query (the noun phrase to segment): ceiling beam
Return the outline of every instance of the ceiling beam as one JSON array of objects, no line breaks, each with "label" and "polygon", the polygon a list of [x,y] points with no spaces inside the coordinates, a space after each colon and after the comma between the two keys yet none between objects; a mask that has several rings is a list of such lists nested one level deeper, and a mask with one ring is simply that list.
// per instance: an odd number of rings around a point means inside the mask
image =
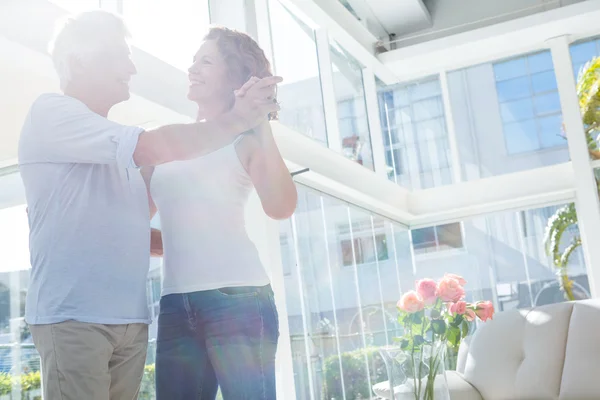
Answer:
[{"label": "ceiling beam", "polygon": [[574,173],[571,162],[520,172],[496,176],[423,190],[410,191],[382,177],[304,136],[274,121],[273,127],[278,146],[284,158],[292,165],[293,170],[309,167],[310,171],[297,176],[296,181],[303,184],[393,220],[411,229],[460,221],[479,216],[510,210],[521,210],[571,202],[575,200]]},{"label": "ceiling beam", "polygon": [[415,228],[453,222],[497,212],[512,210],[521,210],[571,202],[575,201],[574,171],[571,162],[556,165],[444,186],[411,192],[408,208],[413,216],[410,226]]},{"label": "ceiling beam", "polygon": [[294,131],[278,122],[273,122],[272,125],[275,138],[282,155],[293,171],[308,167],[308,172],[300,174],[295,177],[296,181],[332,196],[391,219],[407,227],[413,216],[407,211],[409,190],[378,176],[372,171],[352,161],[311,139]]}]

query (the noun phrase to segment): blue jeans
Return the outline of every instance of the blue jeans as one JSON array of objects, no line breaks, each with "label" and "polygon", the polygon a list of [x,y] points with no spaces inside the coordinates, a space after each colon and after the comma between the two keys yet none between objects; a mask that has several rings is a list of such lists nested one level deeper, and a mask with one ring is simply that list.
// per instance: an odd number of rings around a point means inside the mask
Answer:
[{"label": "blue jeans", "polygon": [[224,400],[276,400],[275,369],[275,356],[279,334],[278,319],[271,285],[261,287],[249,287],[227,288],[189,293],[168,295],[161,298],[158,325],[156,365],[156,400],[187,400],[191,399],[214,400],[219,386]]}]

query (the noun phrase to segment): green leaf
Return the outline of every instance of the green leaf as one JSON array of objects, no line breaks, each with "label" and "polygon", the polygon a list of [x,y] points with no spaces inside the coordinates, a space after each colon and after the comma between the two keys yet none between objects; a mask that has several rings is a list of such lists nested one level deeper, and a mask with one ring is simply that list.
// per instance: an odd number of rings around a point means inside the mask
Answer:
[{"label": "green leaf", "polygon": [[421,346],[425,341],[424,337],[420,335],[415,335],[413,340],[414,340],[415,347],[416,346]]},{"label": "green leaf", "polygon": [[470,328],[469,322],[465,320],[463,320],[462,327],[462,336],[463,338],[467,336],[468,336]]},{"label": "green leaf", "polygon": [[411,314],[412,320],[413,323],[416,324],[420,325],[422,322],[423,314],[422,310],[421,312],[418,312]]},{"label": "green leaf", "polygon": [[435,334],[441,335],[445,334],[446,330],[447,330],[446,323],[442,320],[433,320],[431,324],[432,325],[432,329]]},{"label": "green leaf", "polygon": [[401,342],[400,346],[402,350],[407,350],[411,345],[412,344],[410,340],[406,339],[402,339]]},{"label": "green leaf", "polygon": [[451,326],[458,328],[460,326],[464,319],[463,315],[456,315],[454,318],[453,323],[452,321]]},{"label": "green leaf", "polygon": [[405,314],[405,315],[401,317],[401,319],[400,323],[406,326],[412,324],[413,319],[413,315],[411,314]]},{"label": "green leaf", "polygon": [[441,311],[437,309],[432,309],[431,312],[431,318],[434,319],[439,319],[441,316]]},{"label": "green leaf", "polygon": [[577,216],[574,204],[571,203],[555,211],[555,214],[548,219],[546,230],[544,237],[544,242],[547,254],[551,256],[554,264],[559,271],[561,288],[565,294],[567,300],[575,300],[574,296],[571,289],[572,283],[568,275],[568,268],[570,257],[573,253],[581,244],[581,239],[578,235],[573,238],[571,244],[563,250],[563,246],[562,242],[563,236],[570,226],[577,225]]},{"label": "green leaf", "polygon": [[461,331],[458,327],[451,326],[448,330],[447,337],[450,344],[455,347],[457,346],[461,339]]}]

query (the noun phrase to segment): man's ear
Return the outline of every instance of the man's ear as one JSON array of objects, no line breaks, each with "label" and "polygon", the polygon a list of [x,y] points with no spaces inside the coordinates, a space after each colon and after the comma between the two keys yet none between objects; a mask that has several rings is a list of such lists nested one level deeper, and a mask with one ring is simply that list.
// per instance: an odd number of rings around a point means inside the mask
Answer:
[{"label": "man's ear", "polygon": [[68,60],[69,66],[69,72],[72,78],[76,76],[84,75],[84,66],[83,61],[79,57],[75,57],[73,56]]}]

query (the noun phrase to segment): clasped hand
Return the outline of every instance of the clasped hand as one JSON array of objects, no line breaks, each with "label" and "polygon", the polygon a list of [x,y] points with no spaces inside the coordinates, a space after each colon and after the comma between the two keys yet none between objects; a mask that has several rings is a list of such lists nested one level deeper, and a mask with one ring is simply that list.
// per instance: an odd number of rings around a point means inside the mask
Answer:
[{"label": "clasped hand", "polygon": [[249,130],[261,124],[267,117],[270,113],[279,111],[280,109],[275,97],[276,89],[276,85],[284,80],[278,76],[271,76],[264,78],[251,77],[240,89],[235,91],[235,104],[232,111],[234,115],[248,125]]}]

